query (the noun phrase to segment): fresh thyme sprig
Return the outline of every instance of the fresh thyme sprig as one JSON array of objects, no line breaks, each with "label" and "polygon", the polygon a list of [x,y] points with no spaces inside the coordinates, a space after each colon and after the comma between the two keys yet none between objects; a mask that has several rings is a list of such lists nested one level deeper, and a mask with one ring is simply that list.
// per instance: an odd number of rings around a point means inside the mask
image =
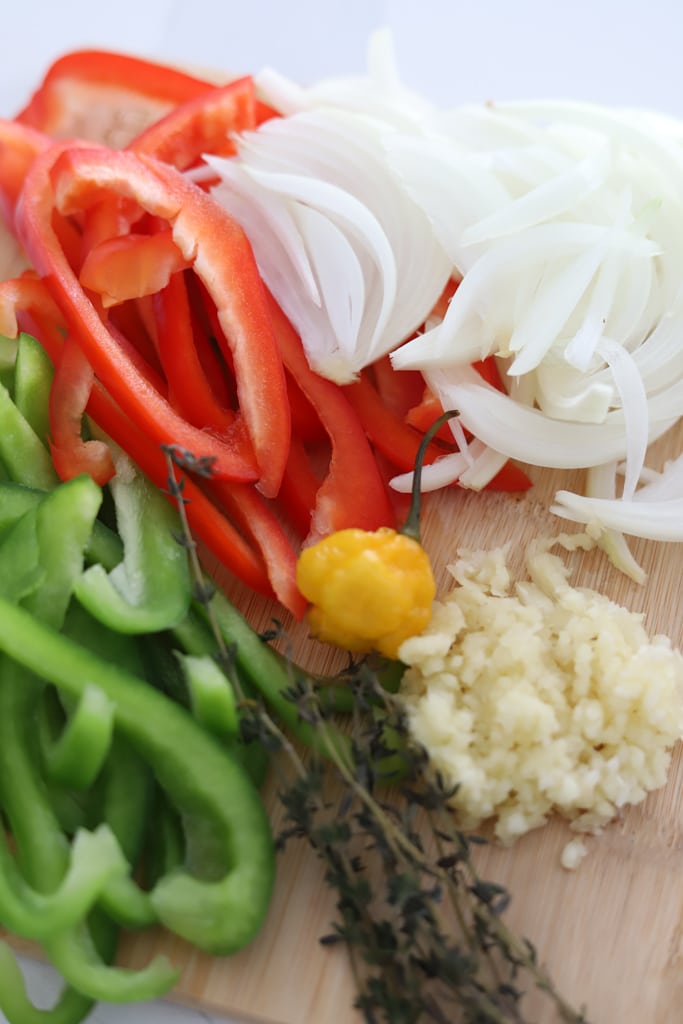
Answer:
[{"label": "fresh thyme sprig", "polygon": [[[585,1015],[568,1004],[539,963],[533,945],[513,932],[503,918],[511,897],[504,887],[479,877],[472,850],[481,840],[458,829],[448,802],[453,793],[430,767],[428,753],[412,739],[400,698],[387,692],[368,659],[349,666],[337,680],[353,693],[351,742],[334,742],[340,732],[320,686],[289,659],[292,682],[289,697],[318,738],[317,749],[304,758],[282,728],[258,701],[242,700],[242,731],[246,742],[256,739],[278,755],[279,794],[286,820],[276,840],[280,849],[295,839],[306,841],[324,863],[326,881],[336,894],[337,920],[321,941],[326,945],[344,944],[350,952],[357,992],[355,1006],[368,1024],[523,1024],[530,1021],[523,1004],[529,990],[538,989],[554,1008],[556,1019],[567,1024],[588,1024]],[[190,553],[197,594],[215,631],[219,659],[241,692],[234,661],[211,614],[211,602],[184,510],[182,484],[175,477],[175,466],[192,470],[198,463],[185,453],[168,448],[169,488],[181,510],[183,541]]]}]

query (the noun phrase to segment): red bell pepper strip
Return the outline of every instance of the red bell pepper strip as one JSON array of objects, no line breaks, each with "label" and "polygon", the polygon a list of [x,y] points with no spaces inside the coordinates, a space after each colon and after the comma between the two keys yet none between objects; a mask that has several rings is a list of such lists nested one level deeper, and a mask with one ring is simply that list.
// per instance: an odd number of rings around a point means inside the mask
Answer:
[{"label": "red bell pepper strip", "polygon": [[[408,410],[420,402],[424,389],[424,379],[420,371],[414,370],[394,370],[388,355],[381,358],[371,365],[371,370],[375,387],[385,406],[391,412],[403,418],[407,415]],[[449,431],[447,436],[452,437]]]},{"label": "red bell pepper strip", "polygon": [[103,440],[82,440],[82,418],[89,400],[94,381],[93,371],[81,349],[71,337],[67,334],[56,367],[49,398],[50,437],[50,447],[53,463],[60,479],[67,480],[87,472],[101,487],[114,476],[115,468],[109,447]]},{"label": "red bell pepper strip", "polygon": [[[234,409],[238,406],[234,385],[234,373],[232,367],[229,371],[216,341],[216,334],[207,310],[207,301],[215,314],[215,304],[209,300],[202,283],[193,275],[185,275],[194,329],[194,336],[198,357],[206,378],[209,382],[216,400],[225,407]],[[223,347],[229,350],[226,342]],[[214,321],[217,325],[217,315]]]},{"label": "red bell pepper strip", "polygon": [[[399,416],[386,407],[365,370],[357,380],[345,387],[346,394],[368,436],[377,449],[395,466],[402,471],[409,472],[414,468],[416,457],[423,437]],[[451,447],[447,450],[435,443],[430,443],[425,454],[424,463],[429,464],[452,448],[452,436]]]},{"label": "red bell pepper strip", "polygon": [[182,274],[174,274],[165,286],[152,300],[156,316],[158,353],[169,388],[170,399],[175,409],[193,425],[209,429],[218,433],[228,432],[233,426],[236,419],[236,413],[218,401],[202,366],[195,342],[195,333],[187,291]]},{"label": "red bell pepper strip", "polygon": [[270,504],[251,486],[210,479],[202,485],[206,493],[227,513],[237,526],[254,544],[262,554],[271,586],[276,597],[297,619],[302,619],[308,604],[296,585],[296,568],[297,554]]},{"label": "red bell pepper strip", "polygon": [[130,142],[128,148],[138,153],[146,153],[181,170],[191,167],[206,153],[227,156],[237,152],[231,137],[234,132],[254,129],[257,125],[254,83],[252,77],[244,77],[188,100],[151,125]]},{"label": "red bell pepper strip", "polygon": [[0,213],[8,226],[13,227],[15,207],[28,170],[36,156],[50,145],[50,140],[41,133],[29,127],[4,119],[0,119]]},{"label": "red bell pepper strip", "polygon": [[315,472],[302,439],[297,433],[293,433],[290,444],[290,450],[287,465],[278,497],[278,503],[286,512],[288,519],[301,538],[306,538],[311,528],[311,518],[321,480]]},{"label": "red bell pepper strip", "polygon": [[[238,438],[244,434],[243,426],[253,447],[259,472],[258,487],[267,496],[277,494],[286,462],[290,431],[290,415],[286,397],[286,382],[265,299],[265,290],[248,240],[238,223],[208,196],[175,169],[143,154],[112,152],[104,148],[88,150],[78,148],[66,152],[58,158],[53,171],[55,205],[63,215],[78,211],[112,193],[135,199],[145,211],[168,222],[172,228],[174,242],[189,261],[214,302],[234,366],[240,414],[235,425]],[[91,356],[96,373],[107,383]],[[194,452],[202,449],[178,442]]]},{"label": "red bell pepper strip", "polygon": [[53,137],[74,136],[101,142],[102,125],[117,133],[119,145],[125,145],[129,139],[177,105],[198,96],[214,87],[212,83],[167,66],[119,53],[95,50],[78,50],[66,54],[52,64],[27,106],[17,116],[17,120]]},{"label": "red bell pepper strip", "polygon": [[316,374],[310,368],[299,337],[274,299],[269,295],[269,305],[283,362],[317,412],[330,439],[331,453],[327,475],[319,487],[311,520],[311,530],[305,543],[347,527],[374,530],[383,525],[394,525],[394,518],[384,483],[379,472],[364,430],[341,388]]},{"label": "red bell pepper strip", "polygon": [[157,373],[159,377],[163,377],[163,372],[158,357],[155,332],[150,333],[140,310],[141,300],[123,303],[109,309],[107,319],[108,323],[114,326],[121,336],[126,338],[128,342],[137,352],[149,369]]},{"label": "red bell pepper strip", "polygon": [[[427,431],[444,412],[442,405],[437,397],[429,388],[425,386],[421,400],[406,413],[405,418],[406,424],[423,434]],[[437,432],[436,437],[444,441],[452,440],[453,436],[446,423]]]},{"label": "red bell pepper strip", "polygon": [[[33,271],[26,271],[22,276],[5,280],[0,283],[0,333],[11,338],[16,338],[22,329],[37,336],[38,332],[32,326],[38,322],[45,325],[52,324],[52,331],[48,332],[53,340],[53,344],[41,342],[55,365],[60,354],[63,337],[58,328],[64,324],[62,314],[50,293],[44,281]],[[30,316],[30,328],[26,323]]]},{"label": "red bell pepper strip", "polygon": [[[203,543],[221,565],[254,591],[273,598],[274,593],[262,554],[246,541],[242,534],[189,477],[184,482],[187,515],[194,536]],[[9,337],[16,337],[20,329],[31,330],[46,350],[54,365],[59,365],[64,345],[63,318],[44,281],[31,272],[19,278],[0,283],[0,331]],[[167,491],[167,466],[161,450],[124,415],[99,382],[95,381],[88,399],[86,411],[105,433],[130,456],[139,468],[161,489]],[[295,596],[295,615],[300,611],[300,594]]]},{"label": "red bell pepper strip", "polygon": [[172,274],[188,268],[191,264],[182,254],[173,240],[171,229],[150,234],[130,234],[107,239],[89,250],[80,268],[79,279],[83,287],[98,294],[105,309],[130,299],[156,293],[166,286]]},{"label": "red bell pepper strip", "polygon": [[292,434],[297,436],[303,443],[315,443],[327,440],[327,434],[316,411],[291,374],[287,373],[287,384],[292,421]]},{"label": "red bell pepper strip", "polygon": [[[248,241],[237,224],[208,197],[175,170],[143,156],[101,148],[56,148],[36,158],[29,172],[18,211],[17,226],[21,241],[38,271],[46,276],[70,327],[106,389],[129,416],[159,444],[175,443],[188,450],[215,458],[215,474],[237,480],[259,480],[263,493],[276,493],[284,469],[289,441],[289,420],[284,373],[268,316],[263,287]],[[240,413],[230,434],[220,438],[190,426],[140,374],[107,329],[97,309],[83,291],[58,242],[51,221],[55,210],[65,216],[83,211],[112,193],[134,200],[155,217],[161,217],[172,226],[174,240],[215,300],[235,359]]]},{"label": "red bell pepper strip", "polygon": [[508,460],[486,486],[485,490],[508,492],[521,492],[529,489],[533,486],[533,482],[523,469],[513,462]]}]

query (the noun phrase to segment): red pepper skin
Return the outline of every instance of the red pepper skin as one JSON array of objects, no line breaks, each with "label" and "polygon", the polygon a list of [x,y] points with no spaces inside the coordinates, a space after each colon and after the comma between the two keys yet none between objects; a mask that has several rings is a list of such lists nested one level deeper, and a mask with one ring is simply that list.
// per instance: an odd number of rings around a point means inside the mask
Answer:
[{"label": "red pepper skin", "polygon": [[269,581],[275,596],[297,619],[303,618],[308,604],[296,585],[296,573],[297,552],[288,538],[272,507],[254,487],[209,479],[203,486],[205,491],[229,516],[246,537],[250,539],[263,556]]},{"label": "red pepper skin", "polygon": [[195,342],[195,334],[185,282],[181,274],[174,274],[163,289],[152,300],[155,312],[157,328],[156,334],[158,354],[169,389],[170,399],[175,409],[186,419],[195,426],[209,429],[217,433],[225,433],[233,428],[236,418],[234,411],[218,402],[202,366]]},{"label": "red pepper skin", "polygon": [[[244,482],[258,480],[264,493],[276,493],[286,463],[290,427],[284,372],[265,303],[265,293],[248,241],[239,227],[207,196],[176,171],[147,157],[105,148],[54,148],[36,159],[27,178],[17,216],[17,231],[35,267],[49,280],[50,287],[99,379],[124,411],[160,444],[175,443],[199,455],[215,457],[215,474]],[[65,216],[84,211],[113,194],[135,201],[141,209],[171,224],[174,241],[213,297],[235,361],[240,414],[230,435],[219,438],[191,427],[149,383],[143,378],[104,325],[99,312],[84,293],[57,240],[51,221],[55,210]]]},{"label": "red pepper skin", "polygon": [[[224,567],[253,590],[269,597],[274,597],[262,557],[245,540],[241,534],[188,476],[184,485],[184,495],[188,501],[186,508],[192,532]],[[42,344],[55,366],[59,363],[64,345],[63,318],[44,281],[32,274],[0,283],[0,331],[10,337],[15,337],[20,329],[30,329]],[[167,492],[168,487],[166,462],[160,448],[135,426],[106,392],[99,381],[95,381],[89,396],[86,411],[107,435],[129,455],[142,471],[160,488]]]},{"label": "red pepper skin", "polygon": [[420,371],[415,370],[395,371],[388,355],[376,361],[370,369],[374,380],[374,385],[380,396],[384,405],[393,413],[403,418],[407,415],[408,410],[420,402],[424,389],[424,379]]},{"label": "red pepper skin", "polygon": [[292,433],[288,462],[278,497],[278,503],[286,513],[288,519],[301,538],[305,538],[311,530],[311,519],[321,481],[315,472],[303,441],[297,433]]},{"label": "red pepper skin", "polygon": [[86,409],[94,382],[94,375],[91,367],[77,343],[67,334],[56,366],[49,399],[49,411],[51,438],[50,447],[53,463],[61,480],[67,480],[86,472],[102,487],[116,474],[109,446],[101,440],[83,440],[81,433],[83,415]]},{"label": "red pepper skin", "polygon": [[[184,482],[184,496],[187,500],[186,510],[192,533],[223,567],[252,590],[270,598],[276,597],[261,552],[246,540],[242,532],[236,528],[216,502],[206,495],[192,479],[187,477]],[[45,282],[32,272],[21,277],[0,283],[0,331],[9,337],[15,337],[21,329],[30,330],[39,340],[56,366],[60,363],[64,347],[63,317]],[[136,427],[106,392],[99,381],[95,381],[88,397],[86,411],[107,435],[126,452],[146,476],[162,490],[168,491],[167,469],[165,459],[158,445]],[[301,609],[301,597],[297,591],[292,597],[292,611],[299,616]],[[277,541],[274,552],[283,541],[275,534]],[[261,536],[267,543],[268,537],[261,531]]]},{"label": "red pepper skin", "polygon": [[[377,449],[395,466],[403,472],[410,472],[414,467],[422,436],[399,416],[386,407],[365,371],[354,383],[345,386],[345,392],[368,436]],[[452,435],[451,446],[448,450],[433,443],[429,445],[425,454],[424,463],[429,464],[452,449]]]},{"label": "red pepper skin", "polygon": [[319,487],[311,520],[311,530],[304,543],[309,543],[318,538],[349,526],[372,531],[384,525],[396,525],[385,487],[363,428],[341,388],[316,374],[310,369],[299,337],[274,299],[269,294],[269,306],[284,364],[318,414],[331,442],[331,455],[327,475]]},{"label": "red pepper skin", "polygon": [[9,226],[13,227],[15,207],[28,170],[36,156],[50,145],[49,139],[41,133],[29,127],[8,120],[0,119],[0,214]]},{"label": "red pepper skin", "polygon": [[[409,426],[422,433],[426,432],[443,413],[443,406],[437,397],[429,388],[425,387],[421,401],[406,412],[405,421]],[[447,424],[444,424],[437,432],[436,437],[445,441],[453,441],[453,436]]]},{"label": "red pepper skin", "polygon": [[533,482],[523,469],[511,461],[507,461],[498,472],[489,482],[485,488],[487,490],[513,493],[526,491],[533,486]]},{"label": "red pepper skin", "polygon": [[286,375],[292,422],[292,434],[297,435],[303,443],[318,443],[327,439],[327,434],[316,411],[301,390],[293,376],[288,371]]},{"label": "red pepper skin", "polygon": [[[54,340],[53,344],[43,344],[43,339],[39,338],[55,366],[60,353],[63,337],[58,328],[64,324],[62,314],[50,293],[44,281],[33,271],[26,271],[22,276],[6,280],[0,283],[0,333],[11,338],[16,338],[22,329],[37,336],[38,331],[31,328],[38,322],[53,325],[53,331],[47,332]],[[30,327],[26,317],[30,318]]]},{"label": "red pepper skin", "polygon": [[[184,205],[173,225],[175,241],[187,257],[194,254],[193,268],[216,306],[219,323],[223,331],[217,341],[227,340],[224,358],[233,364],[239,410],[253,447],[260,473],[257,487],[265,497],[273,497],[278,493],[287,460],[291,430],[291,420],[284,367],[270,315],[265,286],[262,282],[249,241],[241,228],[230,216],[224,218],[217,210],[218,205],[200,190],[192,187],[198,202]],[[173,169],[147,158],[160,176],[171,186],[179,174]]]},{"label": "red pepper skin", "polygon": [[257,126],[254,83],[252,77],[244,77],[188,100],[151,125],[129,143],[128,148],[135,152],[148,154],[183,171],[194,165],[204,153],[219,155],[231,155],[237,152],[231,138],[232,133],[252,129]]},{"label": "red pepper skin", "polygon": [[55,138],[73,134],[100,141],[101,113],[92,119],[94,132],[88,133],[88,110],[108,109],[114,112],[124,111],[138,124],[136,135],[145,124],[156,120],[177,105],[198,96],[214,87],[212,83],[164,65],[119,53],[96,50],[78,50],[65,54],[52,64],[27,106],[18,114],[16,120]]},{"label": "red pepper skin", "polygon": [[188,268],[191,264],[181,253],[173,240],[171,230],[167,229],[150,235],[142,234],[129,234],[107,239],[89,250],[80,268],[79,277],[82,286],[99,294],[104,308],[157,292],[167,284],[171,275]]},{"label": "red pepper skin", "polygon": [[[183,493],[189,525],[192,533],[211,553],[218,563],[252,590],[270,598],[275,597],[262,554],[250,545],[223,512],[190,477],[184,477]],[[159,447],[132,423],[97,382],[88,403],[88,412],[111,439],[128,453],[140,470],[161,490],[168,491],[168,473],[165,459]]]}]

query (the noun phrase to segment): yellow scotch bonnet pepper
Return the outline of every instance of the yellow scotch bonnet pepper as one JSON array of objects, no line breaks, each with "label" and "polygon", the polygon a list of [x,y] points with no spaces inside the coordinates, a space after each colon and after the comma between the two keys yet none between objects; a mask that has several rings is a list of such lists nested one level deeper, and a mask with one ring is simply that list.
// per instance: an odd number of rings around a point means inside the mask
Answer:
[{"label": "yellow scotch bonnet pepper", "polygon": [[442,423],[457,414],[451,410],[439,418],[425,435],[417,455],[413,482],[411,506],[406,522],[400,531],[385,527],[372,532],[353,528],[337,531],[303,550],[297,562],[297,585],[310,604],[308,618],[311,633],[320,640],[353,652],[366,653],[374,650],[388,658],[396,659],[401,643],[423,631],[430,622],[436,587],[430,560],[420,541],[419,525],[421,472],[423,458],[427,445]]}]

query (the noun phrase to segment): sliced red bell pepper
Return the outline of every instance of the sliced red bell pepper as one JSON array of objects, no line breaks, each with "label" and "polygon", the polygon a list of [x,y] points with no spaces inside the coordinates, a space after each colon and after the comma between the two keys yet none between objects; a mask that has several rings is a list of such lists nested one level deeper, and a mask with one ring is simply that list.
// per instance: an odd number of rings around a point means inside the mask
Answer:
[{"label": "sliced red bell pepper", "polygon": [[107,322],[117,330],[120,336],[126,338],[130,346],[134,348],[150,370],[154,371],[159,377],[163,379],[163,371],[158,358],[155,333],[150,334],[149,330],[140,310],[141,299],[137,301],[122,303],[108,310]]},{"label": "sliced red bell pepper", "polygon": [[[345,392],[368,436],[372,442],[395,467],[404,472],[410,472],[414,467],[416,458],[422,439],[422,434],[416,431],[399,416],[385,406],[379,394],[373,385],[367,372],[363,371],[358,379],[351,384],[345,386]],[[451,435],[451,445],[448,449],[435,443],[428,445],[423,462],[427,465],[453,449]]]},{"label": "sliced red bell pepper", "polygon": [[0,119],[0,213],[8,226],[13,227],[15,206],[29,168],[36,156],[50,145],[50,141],[45,135],[27,126],[8,120]]},{"label": "sliced red bell pepper", "polygon": [[213,83],[164,65],[119,53],[97,50],[78,50],[63,55],[51,65],[29,103],[17,116],[18,121],[54,137],[74,136],[103,142],[102,129],[108,130],[110,144],[124,145],[144,128],[174,107],[213,88]]},{"label": "sliced red bell pepper", "polygon": [[[206,547],[221,565],[251,589],[268,597],[274,596],[262,553],[250,543],[221,510],[189,476],[184,482],[187,515],[193,535]],[[44,280],[31,272],[21,277],[0,283],[0,331],[10,337],[16,337],[20,329],[30,330],[47,351],[54,365],[59,365],[64,346],[64,320]],[[167,490],[167,471],[165,459],[160,448],[126,416],[96,379],[88,398],[86,411],[105,433],[130,456],[139,468],[161,489]],[[300,614],[300,595],[295,595],[293,612]]]},{"label": "sliced red bell pepper", "polygon": [[486,486],[485,490],[509,492],[521,492],[529,489],[533,486],[533,482],[524,470],[512,461],[508,460]]},{"label": "sliced red bell pepper", "polygon": [[[406,424],[423,434],[427,431],[444,412],[442,405],[437,397],[429,388],[425,386],[421,400],[406,413],[405,418]],[[447,424],[444,424],[437,432],[436,437],[445,441],[452,441],[453,436]]]},{"label": "sliced red bell pepper", "polygon": [[175,409],[192,424],[219,433],[229,432],[234,426],[236,413],[218,401],[204,371],[195,342],[195,332],[185,282],[182,274],[173,274],[165,287],[152,299],[156,317],[158,354],[169,388],[170,399]]},{"label": "sliced red bell pepper", "polygon": [[[35,267],[47,278],[69,325],[100,380],[125,412],[159,444],[176,443],[190,451],[214,458],[216,475],[243,481],[258,479],[264,494],[276,493],[286,464],[290,427],[284,372],[265,303],[265,293],[248,241],[237,224],[218,205],[175,170],[143,155],[98,148],[54,148],[36,158],[27,177],[16,221],[20,237]],[[133,200],[154,217],[160,217],[172,227],[174,241],[204,283],[215,302],[234,359],[240,410],[232,431],[220,438],[190,426],[137,370],[103,322],[99,311],[85,294],[58,241],[51,223],[55,210],[64,216],[83,212],[112,194]]]},{"label": "sliced red bell pepper", "polygon": [[404,419],[407,411],[421,401],[424,389],[424,379],[420,371],[415,370],[395,371],[388,355],[381,358],[372,364],[371,371],[375,387],[386,409]]},{"label": "sliced red bell pepper", "polygon": [[150,234],[133,233],[107,239],[89,250],[82,263],[79,274],[79,279],[83,287],[98,294],[105,309],[130,299],[155,294],[167,285],[171,275],[188,268],[192,263],[183,256],[174,241],[171,228]]},{"label": "sliced red bell pepper", "polygon": [[136,152],[148,154],[181,170],[192,167],[203,154],[231,155],[237,152],[231,134],[257,127],[254,83],[252,77],[244,77],[188,100],[151,125],[129,143],[128,148]]},{"label": "sliced red bell pepper", "polygon": [[43,280],[33,271],[26,271],[23,275],[0,282],[0,333],[7,337],[16,338],[22,329],[37,336],[36,324],[51,326],[51,330],[42,332],[47,335],[45,342],[40,338],[41,343],[55,365],[59,357],[64,333],[64,320],[62,314]]},{"label": "sliced red bell pepper", "polygon": [[265,563],[269,581],[278,600],[300,620],[303,616],[308,604],[296,585],[296,571],[297,553],[273,509],[262,495],[252,486],[211,479],[201,484],[204,490],[230,517],[246,537],[250,539],[261,553]]},{"label": "sliced red bell pepper", "polygon": [[[199,360],[216,400],[225,407],[233,409],[237,407],[237,400],[234,388],[234,367],[228,369],[217,342],[215,329],[212,325],[214,320],[209,317],[206,306],[207,300],[215,314],[215,304],[208,299],[205,289],[199,280],[191,275],[186,275],[186,283],[194,328],[194,336]],[[224,344],[224,348],[229,351],[227,344]],[[217,315],[215,321],[217,325]]]},{"label": "sliced red bell pepper", "polygon": [[327,440],[327,434],[316,411],[291,374],[286,373],[292,421],[292,434],[297,436],[303,443],[315,443]]},{"label": "sliced red bell pepper", "polygon": [[[423,393],[418,403],[408,410],[405,416],[406,423],[423,433],[428,430],[444,411],[440,401],[428,387],[424,387]],[[483,360],[474,362],[472,366],[486,382],[500,391],[504,390],[502,381],[495,358],[490,356]],[[436,436],[447,441],[452,441],[452,435],[446,423],[438,432]]]},{"label": "sliced red bell pepper", "polygon": [[114,476],[115,468],[108,444],[100,440],[84,440],[82,436],[82,422],[94,382],[94,375],[91,367],[78,344],[67,334],[57,363],[49,397],[50,448],[55,469],[62,480],[67,480],[87,472],[101,487]]},{"label": "sliced red bell pepper", "polygon": [[294,432],[291,439],[289,457],[278,497],[278,503],[285,510],[289,521],[302,539],[309,534],[311,527],[311,519],[321,481],[314,470],[303,440]]},{"label": "sliced red bell pepper", "polygon": [[330,439],[331,453],[327,475],[318,489],[311,519],[311,530],[306,542],[347,527],[374,530],[383,525],[394,525],[395,521],[386,490],[364,430],[346,396],[340,387],[314,373],[310,368],[299,337],[274,299],[269,295],[269,304],[278,343],[284,364],[318,414]]},{"label": "sliced red bell pepper", "polygon": [[[274,597],[262,553],[250,545],[241,533],[189,475],[184,478],[183,493],[188,520],[192,533],[211,553],[218,563],[251,589],[268,597]],[[111,439],[131,456],[134,462],[155,485],[165,491],[169,488],[166,462],[161,449],[125,415],[97,381],[88,404],[88,412]]]}]

